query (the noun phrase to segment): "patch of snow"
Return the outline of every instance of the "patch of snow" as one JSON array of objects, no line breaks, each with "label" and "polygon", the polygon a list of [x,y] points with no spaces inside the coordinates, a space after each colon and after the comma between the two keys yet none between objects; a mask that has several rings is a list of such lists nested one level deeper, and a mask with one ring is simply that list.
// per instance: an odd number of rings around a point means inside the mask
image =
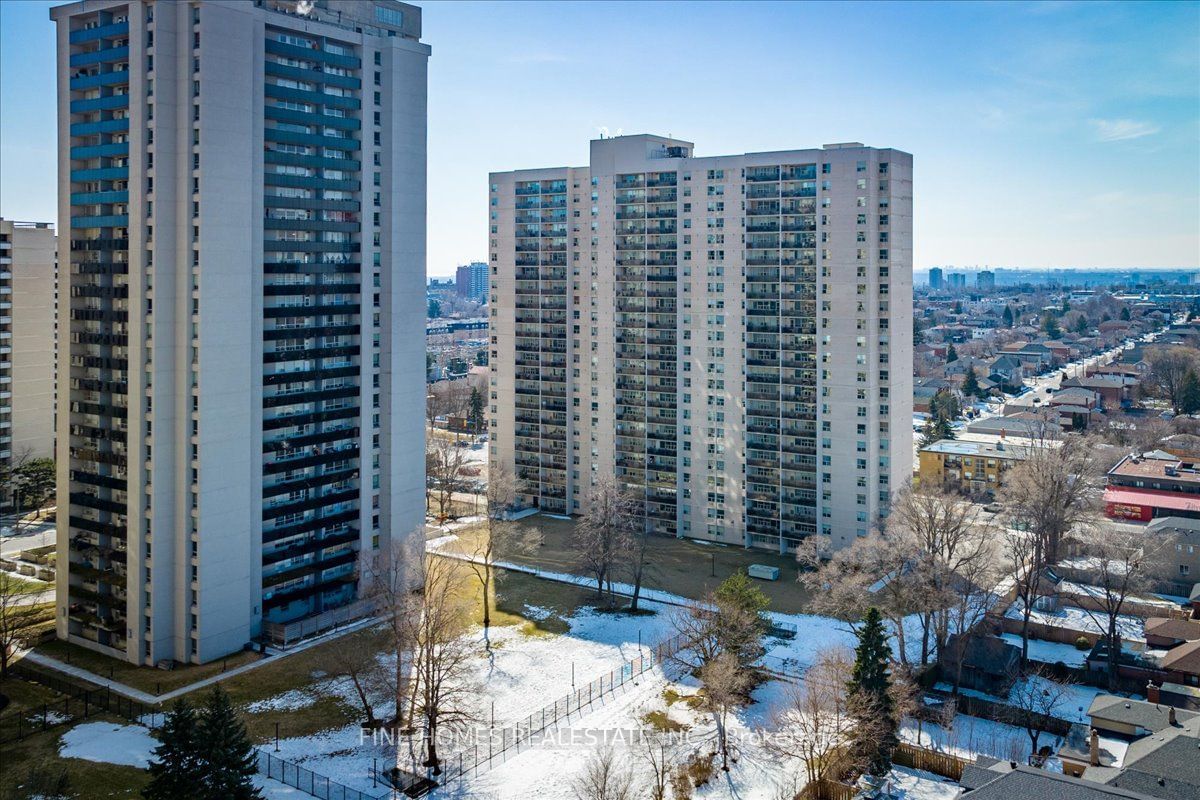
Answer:
[{"label": "patch of snow", "polygon": [[312,795],[257,773],[253,779],[253,783],[260,791],[265,800],[311,800]]},{"label": "patch of snow", "polygon": [[151,760],[153,750],[158,743],[145,728],[135,725],[124,725],[101,722],[92,722],[79,725],[64,733],[61,738],[59,753],[62,757],[77,758],[97,762],[146,768]]},{"label": "patch of snow", "polygon": [[[1070,644],[1031,639],[1028,642],[1028,653],[1031,660],[1049,664],[1060,662],[1069,667],[1085,667],[1089,650],[1080,650]],[[1021,638],[1018,634],[1008,633],[1002,633],[999,637],[1008,643],[1020,649],[1021,645]]]},{"label": "patch of snow", "polygon": [[901,766],[893,766],[887,776],[892,791],[888,796],[894,800],[956,800],[961,793],[961,787],[949,779],[932,773]]},{"label": "patch of snow", "polygon": [[[1050,626],[1103,635],[1106,616],[1100,612],[1088,612],[1075,606],[1060,606],[1056,611],[1043,611],[1035,608],[1030,617],[1031,621]],[[1117,619],[1118,634],[1121,638],[1137,641],[1144,640],[1144,620],[1140,618],[1121,614]],[[1011,605],[1005,613],[1006,617],[1018,620],[1022,618],[1023,603],[1019,600]]]},{"label": "patch of snow", "polygon": [[40,725],[44,724],[48,726],[53,725],[58,725],[71,719],[71,716],[57,711],[49,710],[44,713],[36,712],[31,713],[25,718],[27,722]]},{"label": "patch of snow", "polygon": [[295,711],[312,705],[316,700],[314,696],[303,690],[291,690],[275,696],[247,704],[244,710],[249,713],[257,714],[273,711],[281,712],[286,711]]},{"label": "patch of snow", "polygon": [[[949,730],[930,722],[921,723],[919,737],[917,722],[908,718],[902,723],[898,734],[901,741],[973,760],[976,755],[985,755],[1002,760],[1014,760],[1025,764],[1032,750],[1029,737],[1024,729],[998,722],[960,713],[956,715],[953,727]],[[1043,732],[1038,745],[1051,745],[1052,749],[1057,749],[1057,738]]]},{"label": "patch of snow", "polygon": [[459,538],[457,534],[450,534],[430,539],[426,541],[426,548],[429,549],[436,550],[457,541]]}]

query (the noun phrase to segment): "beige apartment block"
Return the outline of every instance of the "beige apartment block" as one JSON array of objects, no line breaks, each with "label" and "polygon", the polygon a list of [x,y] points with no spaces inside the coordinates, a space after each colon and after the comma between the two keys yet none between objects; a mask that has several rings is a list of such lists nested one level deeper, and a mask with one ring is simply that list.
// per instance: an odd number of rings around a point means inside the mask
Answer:
[{"label": "beige apartment block", "polygon": [[886,515],[890,497],[911,475],[912,156],[850,142],[809,149],[697,158],[689,141],[637,134],[591,141],[589,166],[493,173],[489,180],[490,392],[491,464],[517,477],[523,504],[554,514],[579,514],[599,476],[615,475],[644,499],[648,529],[661,534],[788,552],[807,536],[824,535],[833,549],[846,546]]},{"label": "beige apartment block", "polygon": [[89,0],[51,8],[57,27],[60,262],[63,266],[64,344],[60,349],[58,636],[136,663],[211,661],[285,624],[356,606],[364,590],[360,560],[421,530],[424,519],[424,381],[424,304],[427,45],[421,43],[421,9],[391,0],[179,0]]},{"label": "beige apartment block", "polygon": [[57,304],[57,252],[55,230],[51,222],[22,222],[0,219],[0,458],[6,467],[30,458],[52,458],[54,454],[56,314]]}]

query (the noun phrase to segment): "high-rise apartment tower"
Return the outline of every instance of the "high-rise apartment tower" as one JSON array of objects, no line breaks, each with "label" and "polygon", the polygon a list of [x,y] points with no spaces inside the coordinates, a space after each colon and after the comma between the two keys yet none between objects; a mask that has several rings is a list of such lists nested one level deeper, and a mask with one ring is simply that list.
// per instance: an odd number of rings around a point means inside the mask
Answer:
[{"label": "high-rise apartment tower", "polygon": [[488,295],[488,265],[481,262],[473,262],[469,264],[458,266],[456,270],[455,287],[457,295],[470,300],[486,302]]},{"label": "high-rise apartment tower", "polygon": [[690,142],[639,134],[592,141],[589,166],[496,173],[490,177],[490,388],[491,464],[516,476],[525,503],[556,514],[583,512],[597,477],[614,474],[644,499],[648,526],[655,532],[788,552],[807,536],[823,535],[836,549],[867,533],[911,472],[912,158],[906,153],[851,143],[801,150],[696,158]]},{"label": "high-rise apartment tower", "polygon": [[54,7],[58,55],[60,260],[66,309],[59,367],[58,635],[137,663],[207,661],[241,647],[271,624],[296,620],[353,603],[361,592],[357,563],[363,554],[417,530],[424,515],[423,410],[423,361],[427,46],[420,42],[421,10],[390,0],[205,0],[195,1],[91,0]]},{"label": "high-rise apartment tower", "polygon": [[[0,468],[5,470],[31,458],[53,458],[54,450],[56,314],[57,308],[57,251],[54,225],[43,222],[16,222],[0,218]],[[8,504],[14,498],[2,497],[0,502]]]}]

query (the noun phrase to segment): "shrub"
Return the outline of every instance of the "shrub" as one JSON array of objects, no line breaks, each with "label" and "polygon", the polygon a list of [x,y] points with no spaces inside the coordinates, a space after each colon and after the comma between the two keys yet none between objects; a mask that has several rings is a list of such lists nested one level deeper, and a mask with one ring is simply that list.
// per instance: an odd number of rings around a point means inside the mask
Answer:
[{"label": "shrub", "polygon": [[1080,635],[1075,640],[1074,645],[1076,649],[1082,651],[1091,649],[1091,645],[1090,641],[1086,636]]}]

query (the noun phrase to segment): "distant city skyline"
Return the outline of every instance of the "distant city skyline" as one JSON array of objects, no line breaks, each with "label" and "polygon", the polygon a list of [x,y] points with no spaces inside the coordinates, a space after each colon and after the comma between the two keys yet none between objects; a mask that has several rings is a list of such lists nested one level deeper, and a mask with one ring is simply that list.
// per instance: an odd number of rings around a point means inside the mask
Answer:
[{"label": "distant city skyline", "polygon": [[[587,163],[586,141],[604,132],[685,134],[698,142],[698,157],[736,150],[767,151],[805,142],[857,141],[911,151],[922,190],[914,210],[915,267],[950,264],[1159,268],[1200,266],[1200,150],[1194,145],[1200,133],[1200,5],[1193,3],[822,4],[726,3],[581,3],[537,4],[417,2],[424,9],[425,39],[431,46],[429,101],[429,275],[452,276],[456,267],[486,256],[487,173],[532,164],[575,166]],[[0,213],[12,219],[55,220],[53,29],[47,11],[55,2],[0,3]],[[691,44],[656,62],[649,81],[642,55],[655,51],[662,29]],[[798,41],[807,42],[804,58],[793,58]]]}]

